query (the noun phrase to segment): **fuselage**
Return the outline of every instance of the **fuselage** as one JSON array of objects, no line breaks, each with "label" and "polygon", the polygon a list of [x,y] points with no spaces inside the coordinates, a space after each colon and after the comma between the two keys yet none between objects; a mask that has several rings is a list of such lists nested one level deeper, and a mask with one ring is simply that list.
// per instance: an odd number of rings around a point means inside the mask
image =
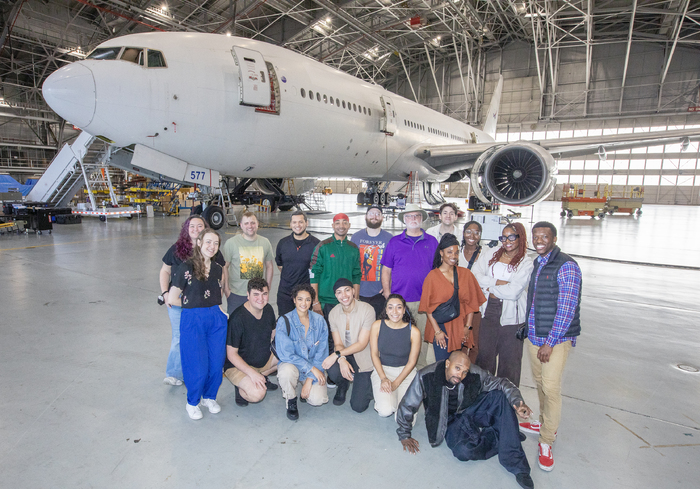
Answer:
[{"label": "fuselage", "polygon": [[[420,145],[443,145],[493,141],[486,133],[383,89],[284,48],[249,39],[210,34],[186,33],[147,33],[124,36],[107,41],[97,48],[122,47],[144,48],[162,53],[164,68],[120,59],[84,59],[56,71],[45,82],[44,95],[51,107],[65,119],[91,134],[109,139],[121,147],[140,144],[181,160],[231,176],[257,178],[307,177],[329,176],[384,180],[403,180],[411,171],[418,172],[420,179],[442,181],[450,175],[436,172],[413,155]],[[231,49],[235,46],[256,51],[272,66],[279,87],[278,114],[265,113],[241,103],[240,73]],[[381,131],[385,108],[382,99],[392,102],[395,119],[393,134]]]}]

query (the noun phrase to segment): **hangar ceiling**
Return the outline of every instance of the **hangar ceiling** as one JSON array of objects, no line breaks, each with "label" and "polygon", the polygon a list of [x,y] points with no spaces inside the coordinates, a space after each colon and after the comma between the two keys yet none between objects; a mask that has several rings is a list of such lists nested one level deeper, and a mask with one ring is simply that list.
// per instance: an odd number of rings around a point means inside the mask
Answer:
[{"label": "hangar ceiling", "polygon": [[[351,74],[393,89],[417,72],[432,73],[437,88],[436,66],[456,65],[464,77],[464,96],[483,99],[485,54],[519,42],[532,46],[540,88],[555,96],[559,74],[555,63],[568,49],[583,54],[585,89],[590,85],[594,49],[610,44],[624,50],[624,66],[615,82],[624,90],[631,56],[639,46],[652,45],[664,51],[657,85],[662,88],[675,54],[680,50],[697,50],[700,45],[700,0],[585,0],[581,1],[513,0],[369,0],[349,1],[311,0],[0,0],[2,31],[0,35],[0,128],[0,147],[34,146],[39,151],[55,149],[61,141],[62,125],[41,99],[41,86],[46,77],[57,68],[81,58],[100,43],[111,38],[132,33],[158,30],[220,33],[248,37],[281,45]],[[478,113],[475,109],[471,122],[478,122]],[[625,115],[621,101],[619,115]]]}]

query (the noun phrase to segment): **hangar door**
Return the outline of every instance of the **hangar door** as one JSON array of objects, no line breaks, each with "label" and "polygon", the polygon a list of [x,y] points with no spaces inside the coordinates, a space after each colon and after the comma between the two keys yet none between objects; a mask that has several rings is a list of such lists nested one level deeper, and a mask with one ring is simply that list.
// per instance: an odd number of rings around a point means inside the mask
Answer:
[{"label": "hangar door", "polygon": [[385,96],[381,96],[380,100],[383,110],[383,115],[380,122],[380,130],[388,135],[393,135],[396,131],[397,127],[396,122],[396,114],[394,109],[394,105],[392,101],[389,97]]},{"label": "hangar door", "polygon": [[240,104],[259,107],[262,106],[269,106],[271,102],[269,74],[265,61],[261,53],[245,48],[233,45],[232,54],[235,62],[238,67],[239,73]]}]

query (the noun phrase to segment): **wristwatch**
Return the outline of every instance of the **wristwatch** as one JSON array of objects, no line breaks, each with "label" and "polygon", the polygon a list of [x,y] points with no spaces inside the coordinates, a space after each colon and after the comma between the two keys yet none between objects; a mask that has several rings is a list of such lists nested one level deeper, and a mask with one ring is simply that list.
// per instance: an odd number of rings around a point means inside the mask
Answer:
[{"label": "wristwatch", "polygon": [[340,359],[342,355],[341,354],[339,350],[336,350],[335,353],[336,354],[338,359]]}]

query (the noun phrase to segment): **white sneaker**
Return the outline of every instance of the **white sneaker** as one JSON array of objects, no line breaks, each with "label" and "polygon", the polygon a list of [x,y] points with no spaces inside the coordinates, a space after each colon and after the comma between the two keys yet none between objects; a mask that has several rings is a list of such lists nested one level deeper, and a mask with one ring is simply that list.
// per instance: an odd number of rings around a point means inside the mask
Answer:
[{"label": "white sneaker", "polygon": [[186,405],[186,409],[188,414],[191,419],[196,420],[202,419],[203,415],[199,406],[194,406],[187,404]]},{"label": "white sneaker", "polygon": [[202,399],[201,404],[206,407],[207,407],[210,413],[213,414],[220,413],[221,409],[220,405],[217,403],[215,399]]},{"label": "white sneaker", "polygon": [[170,376],[165,378],[164,377],[163,383],[169,385],[174,386],[178,386],[183,384],[183,382],[175,377]]}]

